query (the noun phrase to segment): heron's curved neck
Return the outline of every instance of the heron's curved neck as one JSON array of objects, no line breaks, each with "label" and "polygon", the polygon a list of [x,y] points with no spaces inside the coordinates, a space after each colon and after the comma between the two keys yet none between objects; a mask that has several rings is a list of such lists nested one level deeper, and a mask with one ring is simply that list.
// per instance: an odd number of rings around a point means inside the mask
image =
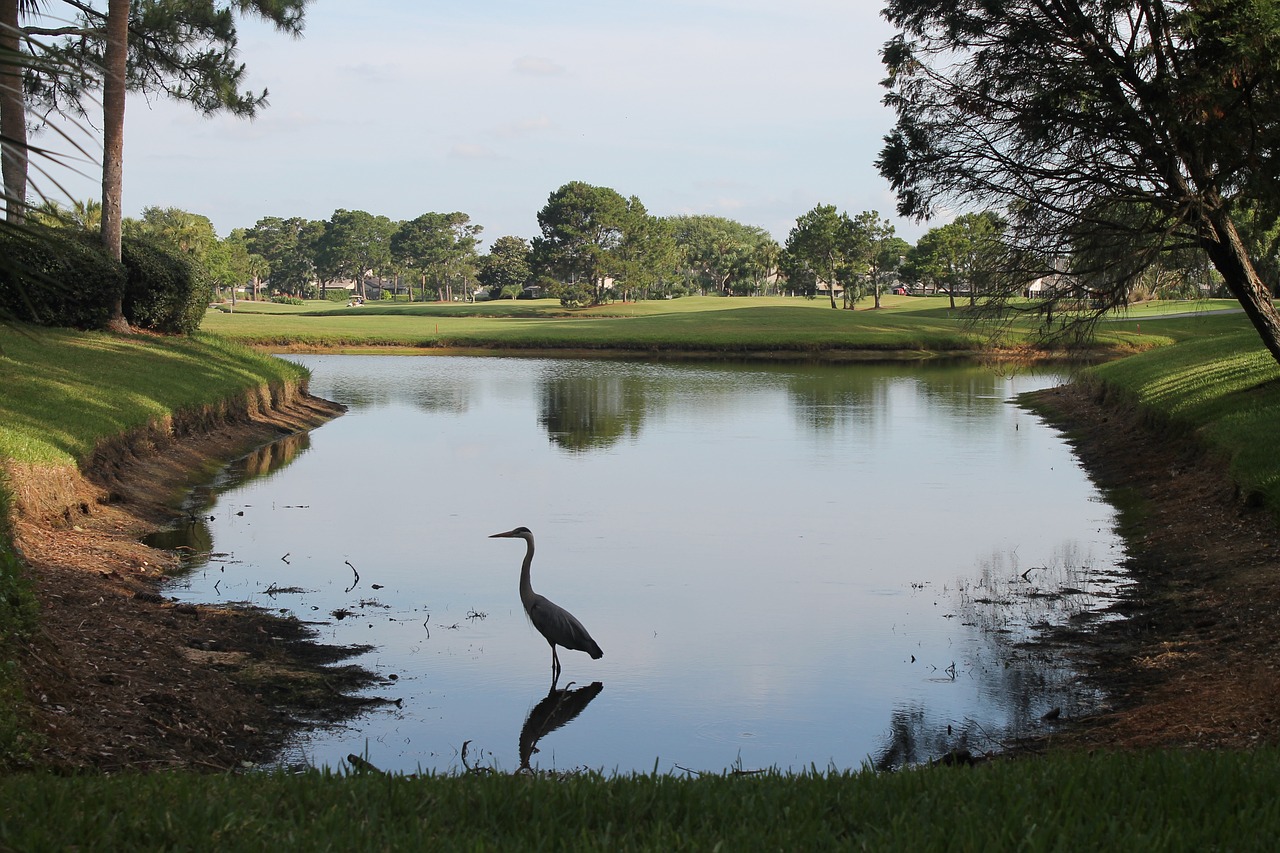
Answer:
[{"label": "heron's curved neck", "polygon": [[532,588],[530,576],[531,570],[531,565],[534,553],[534,543],[531,537],[525,540],[527,544],[526,554],[523,561],[520,579],[520,594],[523,602],[529,599],[534,595]]}]

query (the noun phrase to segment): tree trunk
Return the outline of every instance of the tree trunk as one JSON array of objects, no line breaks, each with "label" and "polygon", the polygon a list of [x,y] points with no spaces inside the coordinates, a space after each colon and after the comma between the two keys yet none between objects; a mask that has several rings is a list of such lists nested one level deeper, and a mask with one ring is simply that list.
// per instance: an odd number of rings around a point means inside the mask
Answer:
[{"label": "tree trunk", "polygon": [[1208,216],[1217,240],[1206,240],[1206,251],[1217,270],[1222,274],[1225,284],[1239,302],[1267,349],[1276,361],[1280,364],[1280,315],[1277,311],[1268,288],[1258,275],[1236,227],[1228,215],[1219,208]]},{"label": "tree trunk", "polygon": [[[121,260],[123,157],[123,140],[127,70],[129,0],[109,0],[104,61],[103,102],[103,136],[104,142],[102,182],[102,242],[108,253],[117,260]],[[108,326],[112,331],[127,332],[131,329],[123,315],[122,294],[113,304]]]},{"label": "tree trunk", "polygon": [[25,222],[28,160],[25,106],[22,84],[23,68],[13,63],[20,49],[18,25],[18,0],[0,0],[0,49],[8,53],[9,57],[0,67],[0,158],[2,165],[4,195],[7,221],[14,224]]}]

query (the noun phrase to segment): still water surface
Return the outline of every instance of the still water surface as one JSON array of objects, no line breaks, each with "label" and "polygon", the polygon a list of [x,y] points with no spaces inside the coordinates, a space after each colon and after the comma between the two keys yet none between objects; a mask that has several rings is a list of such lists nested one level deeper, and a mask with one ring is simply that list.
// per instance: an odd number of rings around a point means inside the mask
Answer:
[{"label": "still water surface", "polygon": [[[246,601],[315,621],[322,641],[373,646],[356,660],[384,678],[368,694],[394,701],[339,729],[315,732],[288,757],[335,768],[352,752],[387,770],[458,770],[470,767],[666,771],[890,765],[926,760],[955,747],[993,751],[1004,738],[1044,728],[1044,713],[1079,714],[1098,700],[1063,662],[1022,643],[1046,625],[1086,620],[1123,582],[1113,510],[1088,480],[1063,438],[1010,400],[1016,393],[1059,383],[1054,374],[1003,376],[978,366],[738,366],[463,357],[305,356],[313,392],[351,407],[344,417],[241,461],[198,498],[210,520],[191,532],[210,549],[168,592],[188,602]],[[487,537],[520,524],[536,533],[533,587],[579,617],[604,649],[603,660],[563,651],[559,692],[549,694],[551,654],[523,614],[516,588],[524,542]]]}]

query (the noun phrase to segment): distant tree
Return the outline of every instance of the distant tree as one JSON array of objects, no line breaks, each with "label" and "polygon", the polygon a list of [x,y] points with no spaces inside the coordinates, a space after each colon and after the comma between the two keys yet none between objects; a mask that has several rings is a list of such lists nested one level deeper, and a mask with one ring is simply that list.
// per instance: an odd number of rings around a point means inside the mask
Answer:
[{"label": "distant tree", "polygon": [[232,274],[228,266],[232,258],[218,237],[212,222],[205,216],[172,207],[145,207],[140,219],[124,219],[121,232],[126,236],[143,238],[158,246],[169,249],[183,257],[202,278],[217,287],[227,285],[226,277]]},{"label": "distant tree", "polygon": [[208,276],[219,291],[226,290],[234,295],[235,288],[245,285],[252,280],[253,259],[241,232],[216,241],[208,250],[205,261]]},{"label": "distant tree", "polygon": [[922,236],[911,253],[911,263],[916,275],[948,293],[951,309],[956,307],[956,292],[967,294],[971,306],[976,304],[977,295],[987,288],[1006,257],[1002,240],[1003,220],[994,213],[987,212],[980,214],[963,214],[948,224],[931,229]]},{"label": "distant tree", "polygon": [[242,235],[249,254],[261,257],[265,263],[250,269],[255,281],[254,294],[256,299],[257,284],[269,274],[269,287],[283,293],[303,293],[318,276],[317,256],[320,251],[319,243],[326,230],[326,223],[297,217],[286,219],[275,217],[264,217]]},{"label": "distant tree", "polygon": [[761,280],[772,274],[779,249],[776,242],[764,229],[721,217],[708,215],[669,216],[674,239],[680,250],[686,277],[697,284],[703,294],[710,290],[726,295],[735,292],[746,293],[758,290]]},{"label": "distant tree", "polygon": [[143,210],[141,219],[131,224],[131,230],[153,237],[171,248],[200,262],[218,240],[213,224],[207,217],[172,207],[163,208],[149,205]]},{"label": "distant tree", "polygon": [[436,282],[438,298],[443,301],[451,301],[453,285],[463,285],[476,268],[478,257],[476,250],[482,226],[471,223],[469,215],[461,212],[446,213],[426,213],[397,227],[391,238],[390,247],[392,259],[419,273],[424,289],[428,280]]},{"label": "distant tree", "polygon": [[623,244],[630,209],[627,200],[614,190],[574,181],[553,192],[537,216],[542,235],[533,240],[532,257],[535,274],[552,277],[566,286],[567,304],[577,303],[579,287],[589,303],[600,304],[606,299],[606,283],[618,272],[619,250]]},{"label": "distant tree", "polygon": [[746,271],[751,283],[751,294],[756,295],[766,295],[772,290],[776,290],[778,278],[781,247],[769,234],[761,229],[763,235],[746,260]]},{"label": "distant tree", "polygon": [[96,199],[74,200],[69,208],[52,199],[46,199],[38,205],[29,208],[27,212],[29,218],[38,224],[50,227],[70,227],[93,233],[101,233],[101,204]]},{"label": "distant tree", "polygon": [[496,239],[491,246],[488,254],[481,258],[478,273],[479,282],[489,289],[492,298],[519,298],[531,279],[531,270],[529,262],[530,250],[529,244],[522,238],[514,236],[504,236]]},{"label": "distant tree", "polygon": [[888,104],[898,116],[876,164],[897,193],[901,215],[927,219],[945,204],[999,209],[1009,222],[1002,288],[989,294],[989,304],[1008,313],[1018,304],[1009,299],[1038,274],[1068,272],[1087,289],[1087,300],[1071,296],[1077,311],[1053,295],[1038,306],[1068,331],[1127,301],[1133,284],[1164,256],[1192,247],[1207,256],[1275,359],[1280,362],[1280,316],[1260,275],[1241,218],[1249,211],[1262,235],[1280,215],[1280,188],[1275,165],[1280,135],[1280,5],[1273,0],[1143,0],[1139,2],[940,2],[887,0],[883,14],[900,33],[883,48]]},{"label": "distant tree", "polygon": [[668,224],[665,220],[650,215],[637,197],[633,196],[627,202],[627,216],[624,224],[622,241],[616,252],[616,287],[620,287],[623,300],[634,299],[657,288],[675,273],[676,246]]},{"label": "distant tree", "polygon": [[[851,219],[850,226],[853,235],[852,250],[856,256],[856,267],[865,278],[873,297],[875,309],[880,309],[885,273],[897,268],[899,255],[894,255],[894,226],[886,219],[882,219],[877,211],[864,211]],[[905,247],[905,241],[898,241]]]},{"label": "distant tree", "polygon": [[784,267],[804,283],[811,281],[826,283],[831,307],[837,309],[835,291],[849,276],[845,275],[854,256],[855,248],[851,231],[852,223],[847,214],[841,213],[833,205],[818,205],[798,219],[788,236],[784,249]]},{"label": "distant tree", "polygon": [[[334,212],[316,243],[317,268],[325,279],[345,278],[354,281],[358,295],[367,299],[366,276],[383,274],[391,263],[391,240],[397,225],[385,216],[376,216],[367,212],[339,209]],[[273,262],[273,272],[277,269]]]}]

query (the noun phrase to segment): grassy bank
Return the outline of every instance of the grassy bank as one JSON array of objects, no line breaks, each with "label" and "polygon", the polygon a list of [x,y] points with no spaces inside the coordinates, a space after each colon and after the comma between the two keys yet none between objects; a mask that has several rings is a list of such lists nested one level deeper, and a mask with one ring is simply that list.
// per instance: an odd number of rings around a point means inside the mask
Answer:
[{"label": "grassy bank", "polygon": [[[644,353],[663,352],[810,354],[820,352],[913,353],[918,355],[980,353],[993,345],[990,330],[972,326],[964,309],[951,310],[945,298],[886,297],[883,310],[831,310],[824,301],[792,298],[750,298],[691,297],[674,300],[613,304],[569,311],[554,300],[503,301],[472,304],[408,303],[370,303],[358,308],[333,307],[332,302],[292,306],[239,303],[234,312],[210,311],[204,329],[247,343],[266,346],[297,344],[335,348],[381,346],[444,348],[619,350]],[[1129,324],[1114,324],[1099,331],[1098,349],[1140,349],[1163,342],[1158,332],[1152,336]],[[1003,330],[995,342],[1009,347],[1028,343],[1032,329],[1024,326]],[[1135,324],[1148,313],[1134,313]]]},{"label": "grassy bank", "polygon": [[676,778],[658,776],[542,778],[496,775],[414,779],[371,775],[344,778],[327,775],[226,777],[177,776],[1,779],[0,795],[8,805],[0,827],[0,847],[17,850],[104,849],[284,848],[313,850],[412,849],[805,850],[841,848],[883,850],[1269,850],[1280,825],[1280,754],[1263,750],[1255,754],[1185,753],[1056,756],[1037,761],[999,762],[977,767],[935,767],[881,775],[870,772]]},{"label": "grassy bank", "polygon": [[220,337],[202,334],[192,338],[123,337],[66,330],[0,326],[0,457],[36,464],[77,464],[85,460],[100,441],[181,412],[216,405],[262,386],[280,387],[300,381],[306,373],[291,363],[271,358]]},{"label": "grassy bank", "polygon": [[101,442],[181,413],[220,407],[265,386],[280,388],[300,381],[306,373],[295,365],[269,357],[241,345],[208,335],[194,338],[120,337],[62,330],[0,325],[0,614],[0,765],[20,761],[31,746],[13,650],[37,626],[38,606],[15,553],[9,525],[13,502],[5,472],[8,464],[74,468],[84,462]]},{"label": "grassy bank", "polygon": [[1276,424],[1280,423],[1280,367],[1258,341],[1254,332],[1242,329],[1197,335],[1178,344],[1101,365],[1081,378],[1120,404],[1136,405],[1156,427],[1193,433],[1208,451],[1221,457],[1246,500],[1280,514],[1280,454],[1276,450],[1273,437]]}]

